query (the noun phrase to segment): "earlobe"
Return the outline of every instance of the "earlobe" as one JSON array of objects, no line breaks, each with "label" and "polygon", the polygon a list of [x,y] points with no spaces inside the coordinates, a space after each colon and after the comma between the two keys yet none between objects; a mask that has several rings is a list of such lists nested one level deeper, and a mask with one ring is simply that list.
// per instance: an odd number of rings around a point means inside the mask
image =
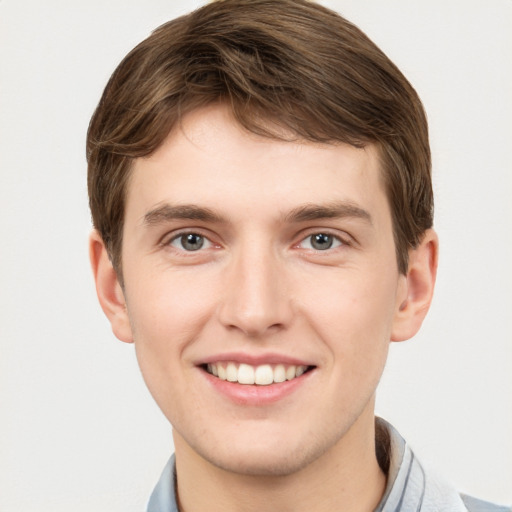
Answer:
[{"label": "earlobe", "polygon": [[113,267],[102,239],[99,233],[94,229],[89,238],[89,252],[91,264],[95,281],[97,295],[102,309],[111,324],[114,335],[123,342],[132,343],[133,339],[131,327],[129,321],[124,294],[116,272]]},{"label": "earlobe", "polygon": [[429,228],[425,233],[419,246],[409,252],[409,264],[407,274],[404,278],[404,287],[397,302],[391,337],[391,341],[403,341],[409,339],[417,333],[429,309],[432,299],[436,278],[438,258],[438,239],[435,231]]}]

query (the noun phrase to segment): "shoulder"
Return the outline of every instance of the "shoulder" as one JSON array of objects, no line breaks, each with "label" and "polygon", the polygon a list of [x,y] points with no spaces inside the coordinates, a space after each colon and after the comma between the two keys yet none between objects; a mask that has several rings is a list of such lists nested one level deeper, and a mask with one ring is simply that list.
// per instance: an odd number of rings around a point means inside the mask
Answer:
[{"label": "shoulder", "polygon": [[510,507],[497,505],[492,503],[475,498],[467,495],[461,494],[461,498],[464,504],[469,512],[512,512],[512,508]]}]

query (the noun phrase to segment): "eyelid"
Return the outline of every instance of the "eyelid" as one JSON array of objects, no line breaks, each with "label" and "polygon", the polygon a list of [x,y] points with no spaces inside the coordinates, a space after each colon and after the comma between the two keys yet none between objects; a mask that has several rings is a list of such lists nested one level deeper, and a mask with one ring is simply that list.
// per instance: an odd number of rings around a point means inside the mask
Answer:
[{"label": "eyelid", "polygon": [[[166,233],[158,240],[158,245],[164,247],[172,247],[181,252],[193,254],[195,252],[201,252],[206,249],[219,248],[224,244],[214,240],[216,237],[212,235],[210,231],[200,227],[187,227],[177,229]],[[291,245],[294,248],[299,248],[302,243],[310,237],[316,234],[323,234],[331,236],[341,244],[331,248],[322,251],[311,248],[310,250],[316,252],[328,252],[336,249],[341,246],[345,246],[349,247],[357,244],[357,241],[348,233],[330,228],[322,228],[315,227],[305,229],[295,237],[297,241]],[[208,244],[208,247],[200,249],[196,251],[188,251],[177,248],[171,245],[174,241],[187,234],[195,234],[203,237]]]},{"label": "eyelid", "polygon": [[[206,237],[198,233],[183,233],[172,238],[168,243],[169,245],[178,250],[191,253],[196,252],[200,252],[209,249],[213,245],[211,241]],[[189,250],[182,246],[182,241],[183,237],[187,237],[189,235],[194,235],[201,238],[203,242],[201,246],[194,250]],[[179,243],[181,246],[180,248]]]},{"label": "eyelid", "polygon": [[331,236],[341,244],[335,247],[322,251],[311,248],[312,251],[319,252],[328,252],[333,250],[341,246],[352,246],[356,243],[352,236],[345,232],[341,233],[339,231],[328,228],[309,228],[299,234],[297,238],[299,238],[298,242],[294,243],[293,246],[297,248],[305,241],[312,236],[319,234],[322,234]]},{"label": "eyelid", "polygon": [[327,252],[336,249],[341,246],[346,245],[339,238],[329,234],[325,233],[322,234],[327,236],[332,237],[332,245],[323,249],[320,249],[313,247],[313,243],[312,238],[316,235],[314,234],[310,235],[303,239],[299,244],[301,247],[304,243],[308,243],[308,247],[304,247],[308,250],[311,250],[317,252]]},{"label": "eyelid", "polygon": [[181,252],[185,252],[192,253],[197,252],[201,252],[206,248],[202,248],[196,251],[186,251],[183,247],[183,249],[178,248],[172,245],[172,241],[173,242],[177,240],[184,235],[193,234],[200,236],[209,244],[206,249],[217,246],[218,248],[220,244],[213,241],[212,239],[212,235],[207,233],[203,228],[187,227],[168,232],[160,238],[157,245],[164,247],[171,247]]}]

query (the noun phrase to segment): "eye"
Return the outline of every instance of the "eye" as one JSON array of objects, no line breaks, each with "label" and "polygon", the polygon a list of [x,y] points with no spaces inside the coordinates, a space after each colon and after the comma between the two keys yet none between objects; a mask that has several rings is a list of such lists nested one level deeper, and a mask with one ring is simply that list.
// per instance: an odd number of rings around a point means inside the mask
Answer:
[{"label": "eye", "polygon": [[307,249],[312,249],[318,251],[323,251],[337,247],[341,246],[343,243],[341,240],[333,235],[326,233],[314,233],[303,240],[299,245],[301,247]]},{"label": "eye", "polygon": [[211,242],[205,237],[199,234],[195,233],[184,233],[173,238],[170,243],[171,246],[178,249],[188,251],[188,252],[197,251],[201,249],[208,248],[211,246]]}]

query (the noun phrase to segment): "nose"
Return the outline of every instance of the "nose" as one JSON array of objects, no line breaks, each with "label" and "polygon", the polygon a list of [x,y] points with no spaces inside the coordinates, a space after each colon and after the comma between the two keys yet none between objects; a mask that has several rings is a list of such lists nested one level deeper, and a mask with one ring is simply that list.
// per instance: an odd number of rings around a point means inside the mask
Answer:
[{"label": "nose", "polygon": [[284,262],[268,248],[255,247],[254,243],[248,247],[241,249],[234,254],[227,270],[223,296],[219,311],[219,320],[226,328],[238,330],[248,337],[255,338],[261,337],[287,328],[292,318],[292,308]]}]

